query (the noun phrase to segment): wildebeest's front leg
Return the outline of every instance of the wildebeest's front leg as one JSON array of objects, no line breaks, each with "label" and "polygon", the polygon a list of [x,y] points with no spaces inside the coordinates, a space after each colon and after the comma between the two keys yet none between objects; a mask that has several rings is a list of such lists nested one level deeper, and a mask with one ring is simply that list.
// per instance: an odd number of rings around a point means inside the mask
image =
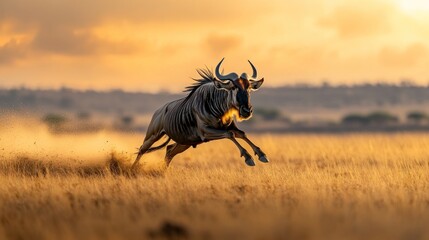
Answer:
[{"label": "wildebeest's front leg", "polygon": [[255,153],[258,157],[261,162],[268,163],[269,161],[267,158],[265,153],[257,146],[251,141],[249,140],[244,132],[240,130],[235,130],[234,133],[235,137],[242,139],[248,143],[251,147]]},{"label": "wildebeest's front leg", "polygon": [[203,134],[204,140],[210,141],[211,140],[216,140],[226,138],[230,139],[237,146],[240,151],[242,158],[244,155],[245,161],[245,163],[249,166],[255,166],[253,159],[246,149],[242,147],[234,137],[234,133],[230,131],[226,130],[213,129],[207,127],[202,130]]},{"label": "wildebeest's front leg", "polygon": [[251,147],[255,153],[258,157],[261,162],[268,163],[269,161],[266,156],[266,154],[257,146],[250,140],[247,137],[244,131],[241,130],[237,128],[233,121],[233,123],[230,125],[229,130],[233,132],[235,137],[242,139],[248,143]]}]

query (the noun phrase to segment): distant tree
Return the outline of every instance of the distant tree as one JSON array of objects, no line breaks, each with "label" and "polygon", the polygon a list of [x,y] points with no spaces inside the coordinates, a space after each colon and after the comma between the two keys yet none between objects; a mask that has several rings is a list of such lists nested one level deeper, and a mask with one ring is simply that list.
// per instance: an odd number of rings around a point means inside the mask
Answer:
[{"label": "distant tree", "polygon": [[399,122],[399,118],[398,117],[387,112],[379,111],[378,111],[370,113],[367,117],[369,123],[374,124],[390,124]]},{"label": "distant tree", "polygon": [[324,88],[330,88],[331,86],[332,85],[328,82],[330,81],[324,80],[322,83],[321,87]]},{"label": "distant tree", "polygon": [[121,119],[121,123],[125,126],[129,126],[134,122],[134,118],[131,116],[123,116]]},{"label": "distant tree", "polygon": [[44,116],[42,120],[43,120],[44,123],[48,125],[49,128],[53,128],[56,129],[58,128],[66,122],[66,118],[64,116],[57,114],[49,113]]},{"label": "distant tree", "polygon": [[362,125],[364,125],[369,123],[367,116],[366,116],[359,114],[350,114],[343,117],[341,122],[344,124]]},{"label": "distant tree", "polygon": [[415,82],[413,80],[409,79],[402,79],[400,83],[400,86],[403,87],[413,87],[417,86]]},{"label": "distant tree", "polygon": [[423,112],[417,111],[412,111],[414,112],[409,112],[407,115],[407,121],[408,121],[415,124],[420,124],[428,120],[429,118],[427,114]]}]

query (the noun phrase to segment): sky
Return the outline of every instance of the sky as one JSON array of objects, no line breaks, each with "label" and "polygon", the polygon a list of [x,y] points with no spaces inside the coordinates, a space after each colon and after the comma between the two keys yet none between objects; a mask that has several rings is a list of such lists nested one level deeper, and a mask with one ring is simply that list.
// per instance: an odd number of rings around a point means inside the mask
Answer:
[{"label": "sky", "polygon": [[0,87],[60,88],[65,87],[80,89],[143,91],[153,92],[162,91],[180,92],[197,77],[196,68],[214,68],[224,56],[224,72],[251,72],[247,59],[252,61],[259,71],[259,77],[265,77],[264,84],[272,87],[297,83],[319,84],[325,81],[335,84],[352,84],[366,82],[398,82],[407,79],[426,86],[429,82],[429,1],[421,0],[277,0],[263,1],[161,0],[153,1],[129,0],[125,1],[113,0],[0,0]]}]

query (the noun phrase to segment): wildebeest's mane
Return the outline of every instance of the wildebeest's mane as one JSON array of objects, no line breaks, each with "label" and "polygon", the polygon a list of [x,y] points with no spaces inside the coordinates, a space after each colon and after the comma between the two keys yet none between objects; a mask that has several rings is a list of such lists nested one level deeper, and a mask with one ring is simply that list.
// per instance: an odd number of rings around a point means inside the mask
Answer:
[{"label": "wildebeest's mane", "polygon": [[203,69],[196,69],[197,73],[199,74],[201,78],[199,79],[192,78],[195,81],[193,85],[187,86],[184,92],[190,92],[188,96],[192,95],[199,87],[205,84],[213,82],[215,77],[214,77],[213,73],[210,69],[207,68]]}]

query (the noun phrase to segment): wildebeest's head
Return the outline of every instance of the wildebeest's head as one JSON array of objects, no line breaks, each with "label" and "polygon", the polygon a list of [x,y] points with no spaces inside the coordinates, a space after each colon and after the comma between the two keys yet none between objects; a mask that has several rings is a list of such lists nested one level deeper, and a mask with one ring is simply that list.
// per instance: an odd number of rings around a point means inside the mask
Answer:
[{"label": "wildebeest's head", "polygon": [[234,96],[232,105],[238,110],[240,118],[247,119],[251,117],[253,110],[253,108],[250,102],[250,92],[257,90],[261,86],[265,79],[256,80],[257,76],[257,71],[253,64],[249,60],[253,72],[250,80],[245,72],[239,76],[234,72],[224,75],[220,73],[220,67],[224,59],[222,59],[218,64],[215,70],[216,77],[214,82],[216,87],[228,91],[232,91]]}]

